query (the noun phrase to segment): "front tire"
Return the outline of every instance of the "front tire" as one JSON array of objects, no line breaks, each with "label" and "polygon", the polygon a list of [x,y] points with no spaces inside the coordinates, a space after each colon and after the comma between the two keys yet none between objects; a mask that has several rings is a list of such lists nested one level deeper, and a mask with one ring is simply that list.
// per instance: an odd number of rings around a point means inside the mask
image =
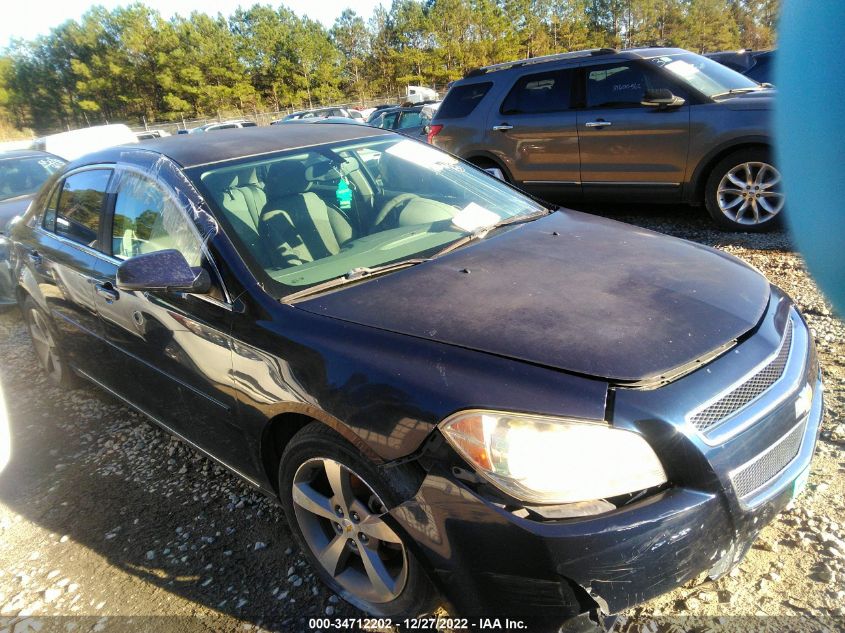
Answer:
[{"label": "front tire", "polygon": [[30,334],[35,352],[41,366],[50,381],[54,386],[67,389],[72,389],[79,385],[75,374],[65,361],[63,354],[58,345],[58,337],[48,315],[31,297],[27,296],[21,306],[22,313]]},{"label": "front tire", "polygon": [[771,230],[779,226],[785,200],[781,185],[781,173],[772,165],[768,150],[749,147],[731,153],[716,164],[705,184],[705,203],[708,213],[720,228],[731,231],[762,232]]},{"label": "front tire", "polygon": [[279,467],[279,491],[285,515],[298,544],[323,582],[343,599],[365,612],[378,617],[409,618],[429,613],[438,606],[438,596],[421,565],[405,542],[406,537],[396,528],[387,511],[397,503],[399,496],[392,483],[381,476],[373,464],[334,430],[315,422],[300,430],[286,447]]}]

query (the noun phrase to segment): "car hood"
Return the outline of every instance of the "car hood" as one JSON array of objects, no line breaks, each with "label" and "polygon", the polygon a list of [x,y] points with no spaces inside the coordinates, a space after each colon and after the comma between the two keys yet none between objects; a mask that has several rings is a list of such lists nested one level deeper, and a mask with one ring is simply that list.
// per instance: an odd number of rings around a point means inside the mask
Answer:
[{"label": "car hood", "polygon": [[659,381],[713,354],[754,327],[763,315],[770,293],[769,283],[752,268],[723,252],[607,219],[570,211],[561,211],[535,221],[518,225],[432,261],[296,303],[297,308],[351,322],[622,383]]},{"label": "car hood", "polygon": [[733,110],[771,110],[774,106],[776,95],[775,89],[767,89],[758,91],[738,94],[723,101],[726,108]]},{"label": "car hood", "polygon": [[28,208],[34,196],[35,195],[27,195],[3,201],[0,201],[0,233],[6,233],[8,228],[8,224],[12,219],[18,215],[22,215]]}]

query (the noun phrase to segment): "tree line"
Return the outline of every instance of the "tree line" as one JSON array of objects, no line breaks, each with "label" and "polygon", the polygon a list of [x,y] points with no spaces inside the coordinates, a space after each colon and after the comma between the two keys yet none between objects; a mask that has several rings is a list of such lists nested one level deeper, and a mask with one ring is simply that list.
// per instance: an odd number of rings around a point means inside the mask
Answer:
[{"label": "tree line", "polygon": [[349,8],[328,28],[283,6],[256,5],[223,17],[198,12],[169,19],[141,3],[109,10],[95,5],[77,21],[68,21],[32,41],[16,40],[0,55],[0,125],[43,131],[109,122],[167,121],[237,112],[248,113],[345,101],[356,102],[383,95],[398,96],[408,84],[443,87],[476,66],[590,47],[677,46],[700,52],[748,47],[759,48],[773,46],[780,0],[393,0],[389,9],[378,6],[368,21]]}]

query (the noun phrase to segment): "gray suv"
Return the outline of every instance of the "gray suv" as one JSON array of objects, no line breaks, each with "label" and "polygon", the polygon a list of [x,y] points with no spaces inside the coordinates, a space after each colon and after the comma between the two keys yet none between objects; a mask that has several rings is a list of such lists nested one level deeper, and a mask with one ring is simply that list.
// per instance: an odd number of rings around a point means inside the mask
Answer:
[{"label": "gray suv", "polygon": [[772,164],[770,120],[774,91],[706,57],[673,47],[623,50],[595,49],[498,64],[474,70],[452,86],[431,124],[427,140],[518,186],[543,197],[639,201],[703,203],[716,223],[729,230],[763,231],[774,226],[784,205],[779,173]]}]

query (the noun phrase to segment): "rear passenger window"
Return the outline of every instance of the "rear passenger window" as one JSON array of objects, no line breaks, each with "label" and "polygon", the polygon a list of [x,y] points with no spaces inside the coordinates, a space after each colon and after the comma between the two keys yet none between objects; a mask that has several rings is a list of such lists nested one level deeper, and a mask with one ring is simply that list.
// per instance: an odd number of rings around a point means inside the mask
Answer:
[{"label": "rear passenger window", "polygon": [[61,236],[92,248],[99,249],[99,232],[101,215],[106,195],[107,186],[111,175],[111,170],[99,169],[74,174],[65,180],[60,194],[55,216],[55,233]]},{"label": "rear passenger window", "polygon": [[456,86],[450,89],[446,96],[437,113],[436,118],[441,119],[458,118],[468,116],[475,108],[487,93],[492,85],[491,82],[478,83]]},{"label": "rear passenger window", "polygon": [[572,80],[572,72],[565,70],[556,71],[527,75],[521,78],[514,86],[502,104],[501,114],[526,114],[555,112],[569,109]]},{"label": "rear passenger window", "polygon": [[199,266],[201,261],[201,239],[198,232],[176,201],[161,185],[143,176],[130,172],[122,172],[118,183],[112,227],[112,253],[116,258],[125,259],[138,255],[172,248],[181,252],[191,266]]}]

